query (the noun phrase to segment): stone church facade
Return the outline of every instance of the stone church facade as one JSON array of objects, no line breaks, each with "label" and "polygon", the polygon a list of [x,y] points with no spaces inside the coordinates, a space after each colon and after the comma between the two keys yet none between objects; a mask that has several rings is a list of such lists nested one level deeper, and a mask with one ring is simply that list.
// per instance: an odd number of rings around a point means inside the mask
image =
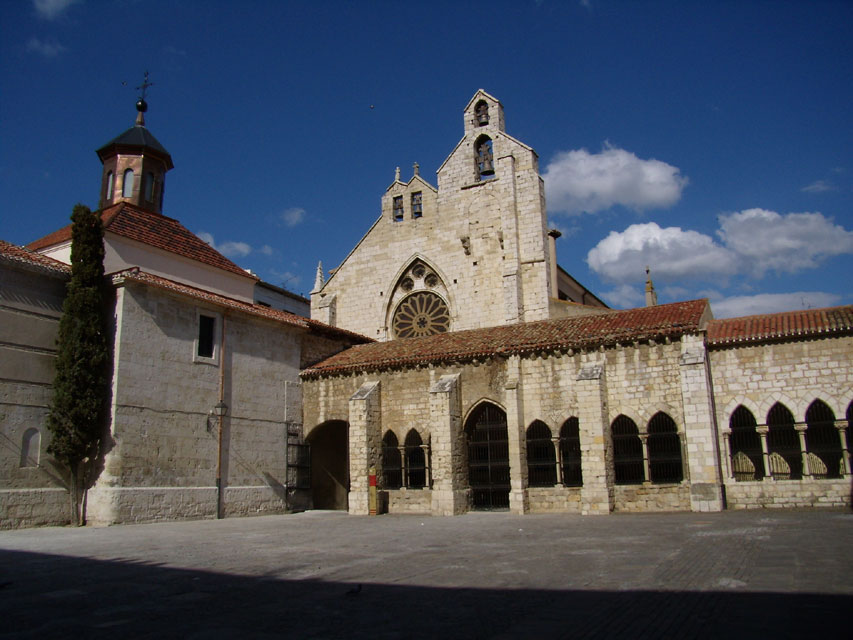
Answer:
[{"label": "stone church facade", "polygon": [[311,298],[313,318],[368,335],[378,342],[354,347],[303,370],[304,428],[313,452],[314,504],[366,514],[372,473],[388,511],[453,515],[473,509],[505,508],[515,512],[609,513],[614,511],[719,510],[724,508],[850,506],[851,491],[849,422],[853,408],[853,306],[715,321],[707,299],[658,306],[650,280],[645,308],[613,312],[557,265],[553,231],[548,231],[543,185],[535,152],[506,133],[503,105],[482,90],[463,109],[464,135],[438,170],[437,188],[416,173],[407,183],[397,177],[381,198],[381,215],[327,281],[320,270]]}]

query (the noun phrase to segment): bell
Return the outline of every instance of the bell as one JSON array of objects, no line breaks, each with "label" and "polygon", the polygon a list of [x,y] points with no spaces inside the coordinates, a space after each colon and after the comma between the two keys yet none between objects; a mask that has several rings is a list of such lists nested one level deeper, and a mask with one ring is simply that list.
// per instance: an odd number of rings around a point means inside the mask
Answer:
[{"label": "bell", "polygon": [[488,103],[482,102],[476,106],[476,113],[477,121],[479,126],[486,126],[489,122]]}]

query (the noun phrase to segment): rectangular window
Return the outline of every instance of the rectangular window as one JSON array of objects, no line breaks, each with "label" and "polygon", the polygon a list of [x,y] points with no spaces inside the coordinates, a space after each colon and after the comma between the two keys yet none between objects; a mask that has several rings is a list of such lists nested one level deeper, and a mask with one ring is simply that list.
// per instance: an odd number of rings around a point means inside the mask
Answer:
[{"label": "rectangular window", "polygon": [[416,192],[411,194],[411,200],[412,212],[413,218],[418,218],[422,216],[422,192]]},{"label": "rectangular window", "polygon": [[198,315],[198,335],[196,355],[201,358],[214,358],[214,344],[216,320],[215,317],[203,315]]},{"label": "rectangular window", "polygon": [[402,196],[397,196],[393,198],[393,217],[394,221],[402,221],[404,216],[403,207],[403,200]]}]

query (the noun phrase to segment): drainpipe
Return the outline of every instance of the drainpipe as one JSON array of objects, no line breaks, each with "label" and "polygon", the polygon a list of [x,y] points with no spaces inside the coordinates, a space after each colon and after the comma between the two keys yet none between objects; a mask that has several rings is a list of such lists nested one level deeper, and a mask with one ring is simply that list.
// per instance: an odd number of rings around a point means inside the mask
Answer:
[{"label": "drainpipe", "polygon": [[[216,516],[218,520],[223,518],[222,466],[223,442],[223,424],[224,412],[220,412],[218,419],[218,443],[217,458],[216,481]],[[225,362],[226,315],[223,312],[219,355],[220,365],[219,398],[220,405],[224,405]]]}]

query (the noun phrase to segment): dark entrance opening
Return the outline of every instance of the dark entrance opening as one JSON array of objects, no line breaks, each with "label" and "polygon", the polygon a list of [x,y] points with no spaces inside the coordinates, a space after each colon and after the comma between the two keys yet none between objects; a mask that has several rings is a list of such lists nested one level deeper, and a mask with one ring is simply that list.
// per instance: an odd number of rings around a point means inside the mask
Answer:
[{"label": "dark entrance opening", "polygon": [[493,509],[505,509],[509,507],[510,476],[506,414],[499,408],[489,403],[484,403],[473,412],[466,423],[466,432],[468,447],[469,484],[472,491],[474,508],[486,510]]},{"label": "dark entrance opening", "polygon": [[329,421],[314,428],[306,438],[306,442],[311,445],[311,488],[313,509],[347,510],[348,505],[349,478],[348,469],[348,423],[344,421]]}]

